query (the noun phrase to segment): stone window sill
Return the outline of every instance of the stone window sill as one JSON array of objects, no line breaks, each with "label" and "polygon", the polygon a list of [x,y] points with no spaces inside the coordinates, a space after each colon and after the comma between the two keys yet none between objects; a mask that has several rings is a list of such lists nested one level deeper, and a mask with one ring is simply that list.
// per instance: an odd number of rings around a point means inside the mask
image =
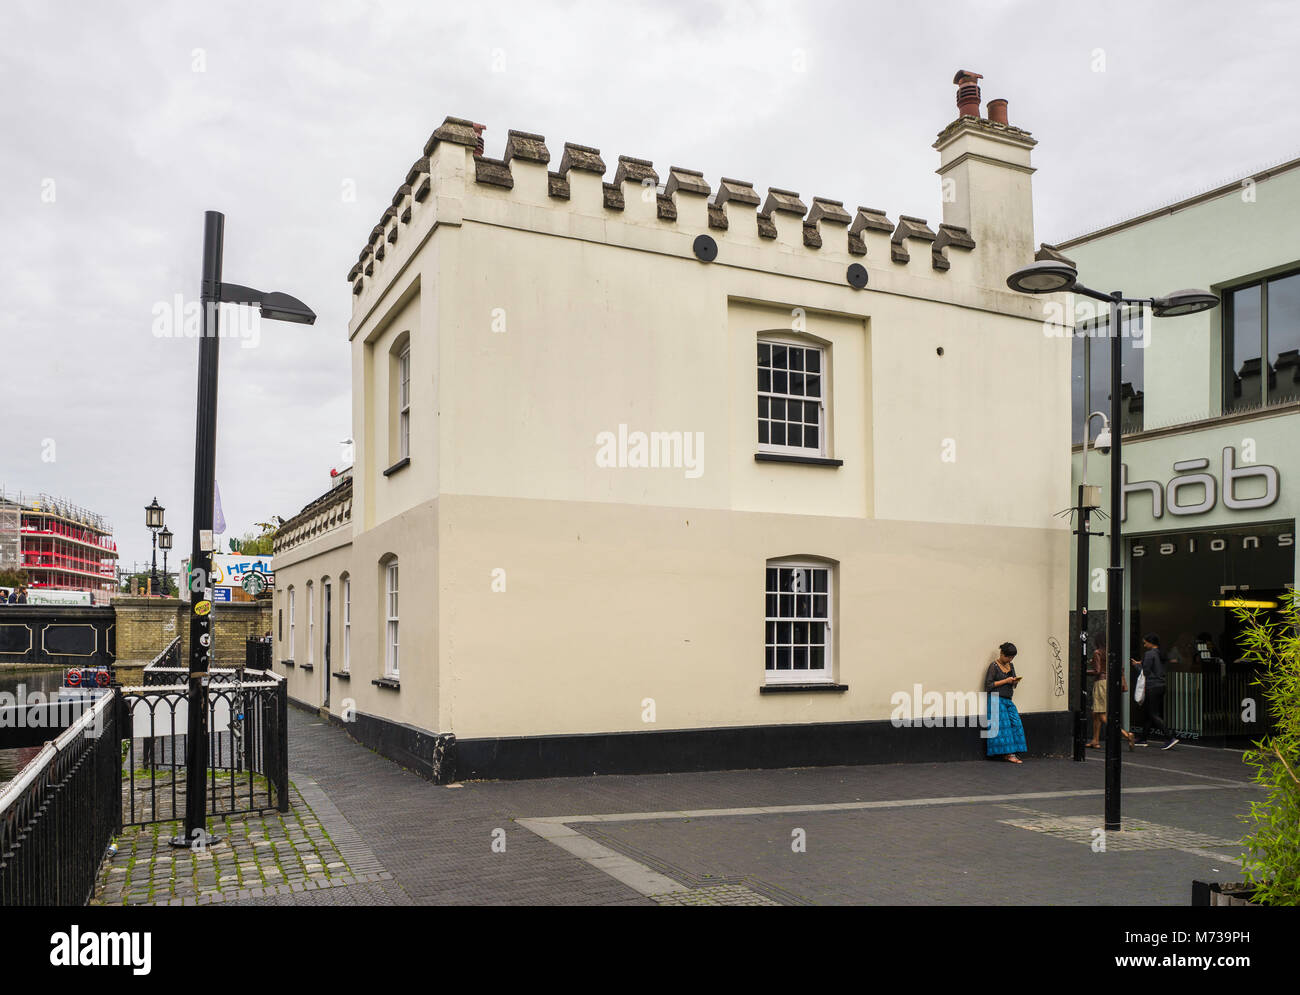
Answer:
[{"label": "stone window sill", "polygon": [[280,666],[288,668],[293,668],[296,666],[294,661],[291,659],[285,659],[280,661]]},{"label": "stone window sill", "polygon": [[384,678],[375,679],[370,682],[377,687],[393,690],[400,690],[400,682],[399,678],[391,677],[382,677]]},{"label": "stone window sill", "polygon": [[768,452],[760,452],[755,454],[755,462],[773,462],[832,467],[839,467],[843,465],[843,460],[830,458],[806,456]]},{"label": "stone window sill", "polygon": [[396,473],[410,464],[410,457],[404,457],[382,472],[384,476],[388,477]]},{"label": "stone window sill", "polygon": [[759,690],[761,694],[788,693],[837,692],[844,692],[848,690],[848,685],[832,683],[775,683],[760,686]]},{"label": "stone window sill", "polygon": [[350,672],[344,671],[339,671],[337,672],[332,672],[332,676],[341,680],[350,680]]},{"label": "stone window sill", "polygon": [[299,669],[306,671],[314,671],[314,664],[310,663],[306,663],[299,665]]}]

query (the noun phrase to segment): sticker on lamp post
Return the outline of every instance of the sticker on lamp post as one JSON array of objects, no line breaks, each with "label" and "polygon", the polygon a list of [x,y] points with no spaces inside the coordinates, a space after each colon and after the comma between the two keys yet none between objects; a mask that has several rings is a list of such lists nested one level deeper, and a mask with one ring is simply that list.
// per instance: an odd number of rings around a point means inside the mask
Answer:
[{"label": "sticker on lamp post", "polygon": [[196,603],[194,607],[195,615],[204,616],[208,615],[211,610],[212,605],[211,601],[205,600],[201,600]]}]

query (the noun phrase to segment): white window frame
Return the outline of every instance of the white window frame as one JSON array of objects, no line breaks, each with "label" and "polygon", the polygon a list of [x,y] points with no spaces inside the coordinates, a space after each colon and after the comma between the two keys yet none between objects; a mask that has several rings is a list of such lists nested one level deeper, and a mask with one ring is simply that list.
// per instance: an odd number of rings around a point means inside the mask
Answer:
[{"label": "white window frame", "polygon": [[[758,380],[761,369],[758,354],[754,356],[758,409],[754,420],[759,452],[816,457],[828,457],[830,376],[828,368],[829,346],[822,342],[775,335],[760,335],[757,339],[757,346],[796,348],[817,353],[819,358],[819,378],[820,396],[812,399],[805,395],[794,395],[789,392],[789,382],[785,393],[773,391],[774,383],[769,383],[769,389],[762,390]],[[795,400],[805,404],[814,401],[818,406],[818,446],[812,447],[763,441],[758,423],[765,420],[763,413],[765,399],[769,407],[774,400],[785,404]]]},{"label": "white window frame", "polygon": [[398,597],[399,587],[398,562],[394,560],[385,566],[385,615],[386,619],[385,640],[385,672],[387,676],[398,677],[400,673],[399,662],[399,602]]},{"label": "white window frame", "polygon": [[288,592],[289,628],[288,651],[288,659],[294,659],[295,645],[295,587],[289,586]]},{"label": "white window frame", "polygon": [[[832,562],[801,559],[777,559],[766,561],[764,575],[764,604],[765,612],[763,665],[766,685],[792,684],[834,683],[835,566]],[[826,608],[824,617],[811,614],[801,617],[796,614],[784,617],[779,600],[776,615],[769,615],[767,570],[784,570],[824,571],[826,577]],[[805,620],[809,623],[824,622],[823,667],[816,669],[793,669],[796,644],[793,639],[787,644],[782,639],[781,625],[794,625]],[[791,646],[791,670],[768,669],[768,648],[772,647],[774,663],[781,645]],[[807,594],[794,596],[811,598],[810,611],[815,611],[816,598],[821,596],[821,592],[814,592],[813,578],[806,575]],[[778,596],[794,593],[777,591]]]},{"label": "white window frame", "polygon": [[410,347],[409,343],[402,348],[398,358],[398,412],[399,458],[405,459],[410,457]]},{"label": "white window frame", "polygon": [[312,581],[308,581],[306,585],[307,616],[308,632],[307,654],[306,663],[311,666],[314,662],[314,644],[315,640],[314,625],[314,594]]},{"label": "white window frame", "polygon": [[350,577],[343,577],[341,584],[343,626],[342,639],[342,657],[341,672],[350,674],[350,637],[351,631],[350,608],[351,597],[350,584]]}]

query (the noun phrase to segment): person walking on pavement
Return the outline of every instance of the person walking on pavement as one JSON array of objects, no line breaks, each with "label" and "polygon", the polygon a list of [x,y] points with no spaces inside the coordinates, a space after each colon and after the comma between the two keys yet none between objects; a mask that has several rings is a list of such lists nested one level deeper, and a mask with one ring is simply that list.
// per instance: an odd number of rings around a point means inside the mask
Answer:
[{"label": "person walking on pavement", "polygon": [[[1100,738],[1102,728],[1108,720],[1108,696],[1107,677],[1108,673],[1106,644],[1104,640],[1099,640],[1093,654],[1088,671],[1089,676],[1093,677],[1092,698],[1093,735],[1091,740],[1085,744],[1089,748],[1100,749],[1102,745]],[[1134,735],[1120,725],[1120,733],[1129,743],[1131,751],[1134,745]],[[1127,693],[1128,687],[1121,674],[1123,691]]]},{"label": "person walking on pavement", "polygon": [[[1144,653],[1141,661],[1131,658],[1131,665],[1140,670],[1145,682],[1144,699],[1148,719],[1147,728],[1157,728],[1167,739],[1162,749],[1169,750],[1180,741],[1165,724],[1163,716],[1163,703],[1166,689],[1165,664],[1160,651],[1160,641],[1158,635],[1149,632],[1143,639]],[[1138,747],[1147,745],[1145,729],[1143,739],[1137,742]]]},{"label": "person walking on pavement", "polygon": [[998,654],[987,670],[984,689],[988,696],[989,720],[995,735],[987,740],[987,756],[997,757],[1014,764],[1022,764],[1021,759],[1016,754],[1027,750],[1023,728],[1018,711],[1012,701],[1014,690],[1022,678],[1016,675],[1013,661],[1018,652],[1016,646],[1008,641],[999,646]]}]

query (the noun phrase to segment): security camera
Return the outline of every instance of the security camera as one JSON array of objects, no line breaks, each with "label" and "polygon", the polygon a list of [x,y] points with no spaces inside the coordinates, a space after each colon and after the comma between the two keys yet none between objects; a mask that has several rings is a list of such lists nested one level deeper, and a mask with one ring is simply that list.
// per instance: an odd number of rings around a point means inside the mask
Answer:
[{"label": "security camera", "polygon": [[1094,449],[1103,455],[1107,455],[1111,448],[1111,440],[1109,428],[1103,428],[1096,438],[1094,444]]}]

